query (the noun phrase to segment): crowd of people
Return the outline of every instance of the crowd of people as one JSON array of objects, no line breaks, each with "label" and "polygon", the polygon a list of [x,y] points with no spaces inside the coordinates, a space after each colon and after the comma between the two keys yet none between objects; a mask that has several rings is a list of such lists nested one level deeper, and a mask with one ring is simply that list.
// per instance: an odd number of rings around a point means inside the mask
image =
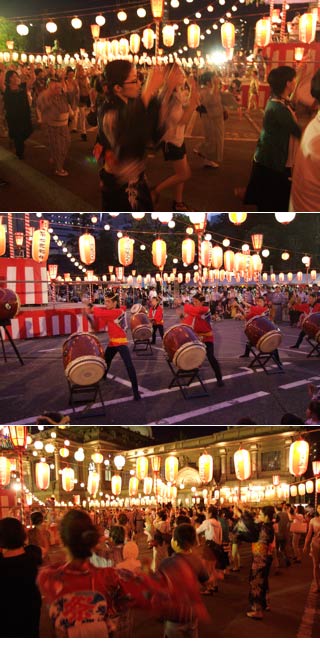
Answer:
[{"label": "crowd of people", "polygon": [[91,509],[87,512],[76,507],[65,513],[33,510],[26,527],[14,516],[0,519],[0,555],[2,624],[1,637],[39,637],[40,614],[46,631],[50,622],[53,637],[134,637],[134,621],[133,608],[143,608],[150,616],[163,620],[164,637],[198,637],[202,622],[213,623],[202,596],[215,594],[218,590],[227,595],[223,582],[231,572],[239,572],[242,562],[243,546],[250,544],[252,556],[249,574],[248,618],[262,620],[266,611],[270,610],[269,576],[271,567],[276,571],[302,562],[302,553],[311,554],[313,565],[312,592],[320,592],[320,508],[286,503],[255,508],[239,503],[229,506],[207,505],[202,502],[192,507],[173,507],[171,503],[148,507]]},{"label": "crowd of people", "polygon": [[[95,66],[86,70],[79,61],[75,67],[56,68],[19,64],[0,69],[0,119],[2,133],[7,131],[18,158],[23,159],[25,155],[25,142],[31,135],[35,122],[46,131],[49,159],[55,173],[61,177],[69,175],[65,167],[72,134],[79,132],[81,140],[86,142],[88,129],[96,129],[96,140],[92,153],[98,164],[103,209],[123,211],[156,211],[161,191],[172,188],[172,209],[182,211],[188,210],[183,197],[184,186],[192,172],[185,143],[186,128],[196,109],[200,114],[204,140],[193,152],[202,158],[204,166],[215,169],[222,163],[224,152],[224,122],[228,117],[227,104],[242,114],[241,75],[237,70],[226,84],[218,67],[188,73],[176,63],[145,69],[138,69],[126,59],[108,62],[103,71]],[[318,161],[316,147],[311,155],[306,155],[306,150],[312,149],[318,132],[316,111],[320,100],[319,86],[320,71],[316,72],[310,83],[310,91],[314,101],[314,108],[299,147],[302,131],[290,99],[294,92],[296,83],[296,72],[293,67],[279,66],[272,69],[267,77],[271,94],[265,110],[263,126],[254,156],[251,175],[246,190],[235,187],[236,193],[248,204],[256,205],[258,211],[289,210],[290,189],[292,210],[316,211],[319,203]],[[156,185],[149,186],[145,173],[146,155],[150,147],[163,149],[164,161],[172,162],[173,174],[158,180]],[[259,109],[258,101],[261,72],[257,53],[250,77],[248,100],[248,111]]]}]

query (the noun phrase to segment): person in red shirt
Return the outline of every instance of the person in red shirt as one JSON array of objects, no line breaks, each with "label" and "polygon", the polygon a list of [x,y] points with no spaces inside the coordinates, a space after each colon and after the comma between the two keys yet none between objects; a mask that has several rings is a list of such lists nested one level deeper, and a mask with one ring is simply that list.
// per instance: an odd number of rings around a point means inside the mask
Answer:
[{"label": "person in red shirt", "polygon": [[224,386],[220,365],[214,354],[214,338],[211,323],[211,315],[209,306],[205,304],[205,297],[201,294],[195,294],[192,298],[192,304],[186,302],[184,305],[182,318],[184,324],[191,326],[201,342],[205,344],[207,357],[210,364],[215,374],[217,380],[217,384],[219,387]]},{"label": "person in red shirt", "polygon": [[[244,314],[245,320],[248,321],[256,316],[260,316],[265,315],[270,312],[270,308],[265,302],[264,297],[256,297],[256,304],[251,305],[245,309],[239,306],[240,311]],[[244,354],[240,355],[240,358],[249,357],[252,345],[249,339],[246,343],[245,351]],[[277,349],[271,353],[279,367],[282,367],[282,365],[279,354]]]},{"label": "person in red shirt", "polygon": [[[312,313],[320,312],[320,299],[317,295],[317,294],[314,293],[309,295],[308,304],[302,304],[305,306],[300,310],[303,312],[307,315],[311,314]],[[306,334],[302,329],[301,331],[296,342],[293,346],[290,346],[291,348],[298,349],[302,342]]]},{"label": "person in red shirt", "polygon": [[163,309],[159,301],[158,297],[152,297],[151,301],[151,305],[149,309],[148,316],[152,323],[153,332],[152,333],[152,344],[156,344],[156,333],[158,329],[160,336],[162,340],[164,335],[163,322]]},{"label": "person in red shirt", "polygon": [[105,352],[105,359],[107,366],[106,375],[108,372],[115,354],[119,353],[126,367],[132,386],[134,398],[137,401],[141,399],[138,388],[137,376],[128,347],[128,341],[126,333],[126,328],[125,307],[120,305],[118,295],[111,292],[106,294],[104,307],[93,307],[89,305],[86,311],[86,315],[94,329],[97,331],[106,327],[109,335],[109,342]]}]

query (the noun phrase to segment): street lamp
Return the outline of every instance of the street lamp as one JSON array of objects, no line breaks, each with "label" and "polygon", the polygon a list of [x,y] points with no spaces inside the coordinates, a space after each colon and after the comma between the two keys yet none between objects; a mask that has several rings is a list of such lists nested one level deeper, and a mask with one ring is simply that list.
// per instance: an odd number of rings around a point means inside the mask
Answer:
[{"label": "street lamp", "polygon": [[21,487],[21,521],[24,526],[25,523],[25,499],[24,484],[23,465],[22,458],[23,454],[27,447],[27,427],[18,425],[19,426],[8,426],[10,439],[14,449],[18,454],[19,475]]}]

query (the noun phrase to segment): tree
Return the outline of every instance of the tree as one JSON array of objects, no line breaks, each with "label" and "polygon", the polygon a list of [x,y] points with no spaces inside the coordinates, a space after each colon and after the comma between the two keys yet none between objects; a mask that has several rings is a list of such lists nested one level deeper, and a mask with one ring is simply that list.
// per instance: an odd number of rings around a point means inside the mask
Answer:
[{"label": "tree", "polygon": [[25,37],[19,36],[16,31],[16,27],[15,23],[3,17],[0,17],[0,47],[1,51],[5,51],[7,49],[6,42],[9,41],[14,41],[14,47],[15,51],[23,51],[24,49]]}]

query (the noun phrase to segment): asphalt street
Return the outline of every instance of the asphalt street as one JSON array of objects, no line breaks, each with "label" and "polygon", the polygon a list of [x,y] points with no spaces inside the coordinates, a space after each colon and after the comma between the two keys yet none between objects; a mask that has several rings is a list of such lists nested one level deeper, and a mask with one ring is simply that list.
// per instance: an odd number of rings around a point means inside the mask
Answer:
[{"label": "asphalt street", "polygon": [[[250,417],[255,425],[279,424],[283,415],[289,411],[305,420],[307,404],[309,400],[307,386],[309,382],[320,386],[319,357],[315,356],[307,357],[310,347],[305,339],[298,351],[289,347],[296,341],[299,330],[290,327],[287,322],[280,324],[283,337],[279,353],[285,370],[279,374],[277,366],[271,361],[266,365],[266,373],[261,367],[249,368],[250,359],[242,358],[245,342],[244,325],[241,321],[223,320],[213,324],[215,339],[215,353],[221,365],[225,385],[221,388],[217,387],[215,376],[206,358],[199,372],[208,393],[204,392],[197,379],[184,392],[191,399],[185,399],[178,387],[168,388],[173,377],[160,339],[152,349],[152,355],[138,355],[134,352],[130,331],[128,331],[129,344],[138,378],[142,401],[133,401],[131,386],[125,367],[118,354],[113,361],[107,380],[100,382],[104,408],[98,401],[85,410],[85,404],[80,404],[73,410],[69,403],[68,383],[64,373],[62,358],[62,345],[67,337],[40,338],[15,341],[24,361],[24,366],[20,365],[11,348],[6,344],[8,363],[2,360],[0,423],[32,423],[45,411],[61,411],[71,415],[71,423],[123,424],[129,422],[133,425],[237,425],[242,417]],[[165,328],[178,323],[176,312],[172,310],[165,310]],[[104,348],[107,343],[107,335],[101,332],[99,339]]]},{"label": "asphalt street", "polygon": [[[14,154],[7,138],[0,138],[0,178],[9,182],[8,186],[0,187],[0,201],[1,211],[32,212],[42,211],[83,212],[100,211],[101,205],[98,172],[98,167],[92,155],[92,150],[96,137],[96,129],[90,129],[87,142],[81,141],[79,132],[71,134],[72,140],[65,166],[69,173],[69,177],[59,177],[55,175],[49,161],[46,133],[43,128],[37,127],[26,144],[25,159],[20,161]],[[192,171],[192,176],[185,186],[184,199],[190,211],[222,211],[241,210],[243,205],[239,198],[234,195],[234,188],[246,185],[250,172],[252,156],[261,126],[263,113],[260,109],[240,118],[230,110],[228,119],[225,123],[225,143],[224,160],[218,169],[204,167],[202,159],[192,151],[204,140],[200,117],[196,112],[187,128],[186,143],[189,161]],[[155,185],[173,172],[169,162],[164,162],[162,152],[149,150],[146,161],[147,176],[150,186]],[[156,208],[160,211],[172,211],[173,192],[169,189],[162,193]]]}]

